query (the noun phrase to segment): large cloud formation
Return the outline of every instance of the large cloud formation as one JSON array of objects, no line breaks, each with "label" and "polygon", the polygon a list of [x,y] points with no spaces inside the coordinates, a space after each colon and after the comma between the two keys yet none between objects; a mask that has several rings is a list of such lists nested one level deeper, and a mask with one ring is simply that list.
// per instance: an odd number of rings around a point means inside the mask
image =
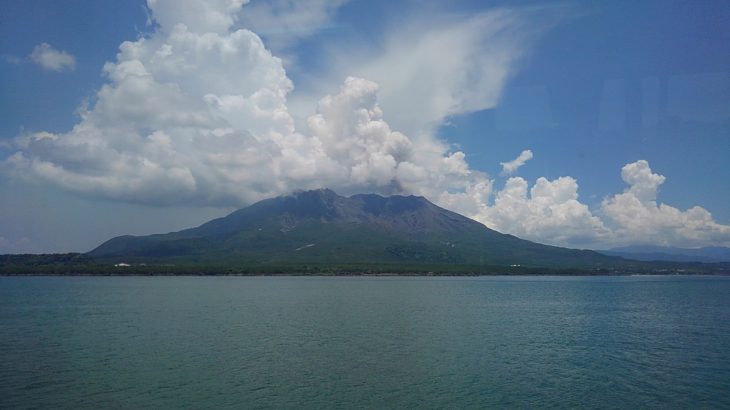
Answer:
[{"label": "large cloud formation", "polygon": [[[245,0],[188,1],[184,7],[172,0],[147,0],[157,28],[151,35],[121,44],[115,61],[106,64],[103,71],[108,81],[98,92],[93,106],[81,110],[81,120],[67,133],[38,132],[17,137],[17,151],[3,162],[3,169],[25,178],[45,181],[84,195],[155,205],[184,204],[239,206],[294,190],[327,186],[344,193],[364,192],[420,194],[499,230],[542,242],[566,245],[601,244],[632,240],[699,245],[713,243],[730,244],[730,227],[715,223],[709,213],[698,206],[685,212],[655,202],[657,189],[665,178],[652,173],[644,160],[625,166],[622,175],[631,188],[603,202],[600,212],[607,217],[603,220],[578,199],[578,181],[568,176],[551,180],[540,177],[531,188],[523,177],[510,177],[501,191],[493,192],[495,181],[468,166],[466,155],[425,132],[434,121],[442,121],[449,115],[493,106],[520,51],[489,58],[489,49],[476,48],[458,55],[474,66],[489,60],[488,68],[469,71],[473,86],[465,88],[462,77],[435,90],[434,96],[411,96],[415,102],[429,102],[424,112],[423,128],[407,117],[403,126],[420,134],[415,139],[389,126],[378,100],[379,85],[363,78],[347,76],[338,91],[319,100],[316,111],[298,130],[286,102],[294,87],[280,59],[272,54],[255,32],[236,26]],[[501,12],[470,19],[465,29],[441,28],[421,45],[450,48],[450,38],[478,44],[473,34],[485,28],[502,33],[516,17]],[[433,66],[440,78],[446,76],[449,64]],[[513,170],[527,162],[529,150],[514,162]],[[378,59],[366,71],[378,72]],[[387,50],[398,50],[397,41]],[[413,57],[421,56],[416,46]]]},{"label": "large cloud formation", "polygon": [[19,151],[7,160],[19,173],[57,184],[71,191],[114,199],[152,204],[192,203],[234,206],[298,189],[325,186],[346,191],[369,190],[389,192],[429,185],[430,191],[468,185],[470,174],[462,152],[450,153],[447,145],[432,140],[417,145],[404,135],[390,129],[377,102],[378,84],[359,78],[348,77],[337,94],[324,97],[318,104],[317,113],[307,120],[308,130],[297,132],[286,104],[293,86],[279,58],[273,56],[256,34],[246,29],[233,29],[243,1],[190,1],[186,8],[170,0],[149,0],[149,7],[159,27],[151,36],[122,43],[115,62],[105,64],[104,73],[109,82],[100,89],[94,106],[82,112],[82,120],[69,132],[63,134],[35,133],[18,138]]}]

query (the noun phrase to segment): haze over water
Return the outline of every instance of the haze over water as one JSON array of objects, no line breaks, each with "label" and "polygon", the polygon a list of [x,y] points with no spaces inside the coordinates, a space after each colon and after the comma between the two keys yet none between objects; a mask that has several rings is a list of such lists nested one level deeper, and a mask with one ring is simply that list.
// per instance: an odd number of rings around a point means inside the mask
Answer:
[{"label": "haze over water", "polygon": [[0,408],[227,408],[332,408],[337,407],[396,408],[524,407],[561,408],[729,408],[730,396],[730,277],[489,277],[467,278],[385,277],[28,277],[0,277]]}]

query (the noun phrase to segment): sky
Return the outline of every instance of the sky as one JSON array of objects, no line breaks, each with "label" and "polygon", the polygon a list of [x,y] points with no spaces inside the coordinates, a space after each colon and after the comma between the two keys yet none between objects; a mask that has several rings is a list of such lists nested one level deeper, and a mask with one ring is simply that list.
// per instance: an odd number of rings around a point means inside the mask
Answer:
[{"label": "sky", "polygon": [[191,227],[262,199],[325,186],[345,195],[366,192],[419,195],[502,232],[547,244],[594,249],[640,244],[687,247],[730,246],[730,53],[730,3],[723,1],[483,1],[275,0],[19,1],[0,0],[0,253],[87,252],[110,237],[167,232]]}]

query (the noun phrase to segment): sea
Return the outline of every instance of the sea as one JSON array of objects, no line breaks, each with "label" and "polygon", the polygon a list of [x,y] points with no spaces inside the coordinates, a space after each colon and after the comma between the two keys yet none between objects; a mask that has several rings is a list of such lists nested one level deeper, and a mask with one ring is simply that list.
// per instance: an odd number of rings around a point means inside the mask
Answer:
[{"label": "sea", "polygon": [[93,409],[344,408],[437,408],[730,409],[730,277],[698,276],[634,276],[344,277],[268,277],[0,277],[0,409]]}]

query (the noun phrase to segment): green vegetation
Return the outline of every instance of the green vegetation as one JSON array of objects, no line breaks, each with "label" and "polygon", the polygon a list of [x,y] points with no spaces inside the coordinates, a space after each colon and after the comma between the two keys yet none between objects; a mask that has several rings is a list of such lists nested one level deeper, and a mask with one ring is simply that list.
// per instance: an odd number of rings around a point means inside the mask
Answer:
[{"label": "green vegetation", "polygon": [[718,264],[687,263],[683,264],[664,262],[634,262],[610,268],[569,268],[480,265],[410,263],[340,263],[242,263],[236,264],[206,263],[191,263],[173,264],[169,263],[135,264],[128,266],[118,266],[93,260],[83,254],[48,254],[44,255],[0,255],[0,274],[7,275],[203,275],[273,275],[281,274],[292,275],[461,275],[465,276],[476,275],[612,275],[635,274],[730,274],[730,263]]}]

